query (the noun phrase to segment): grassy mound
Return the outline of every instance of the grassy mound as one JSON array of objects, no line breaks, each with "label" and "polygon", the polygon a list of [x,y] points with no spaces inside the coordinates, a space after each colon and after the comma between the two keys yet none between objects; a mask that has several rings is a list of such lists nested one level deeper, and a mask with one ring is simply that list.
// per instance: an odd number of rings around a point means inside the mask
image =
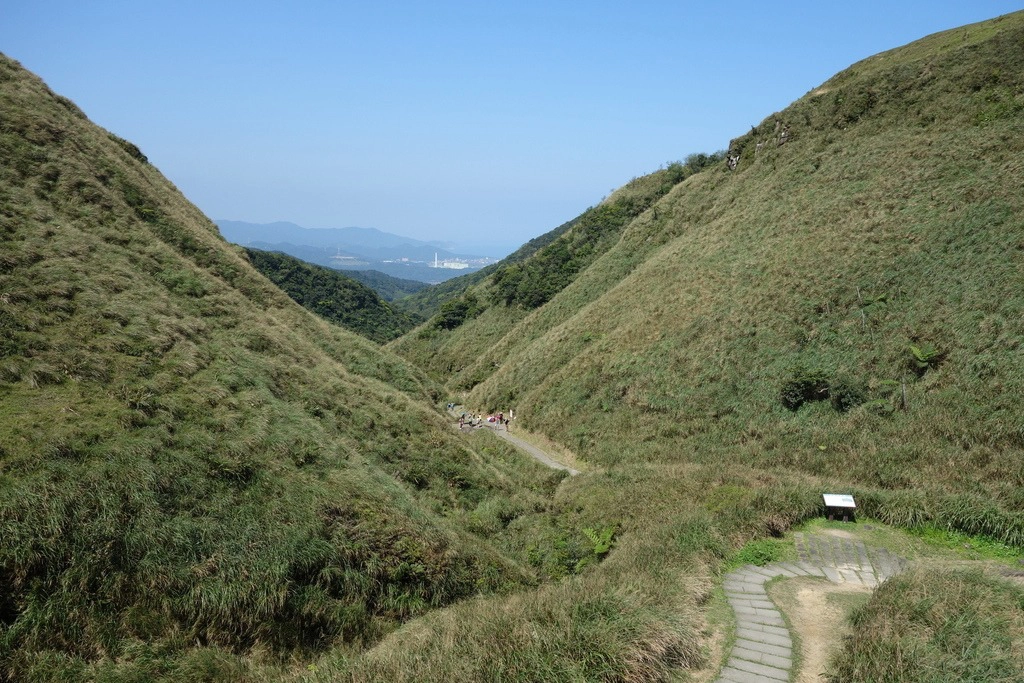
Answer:
[{"label": "grassy mound", "polygon": [[1024,664],[1024,590],[1004,580],[976,572],[922,569],[894,577],[881,586],[866,605],[856,610],[852,618],[853,631],[842,652],[831,665],[828,676],[830,681],[898,681],[910,683],[936,683],[953,680],[966,682],[995,683],[1019,681]]}]

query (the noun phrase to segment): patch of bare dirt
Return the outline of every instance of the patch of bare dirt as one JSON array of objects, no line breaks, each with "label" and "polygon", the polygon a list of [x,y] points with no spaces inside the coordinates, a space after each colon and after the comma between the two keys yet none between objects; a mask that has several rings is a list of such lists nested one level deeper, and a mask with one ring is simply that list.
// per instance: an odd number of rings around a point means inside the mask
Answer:
[{"label": "patch of bare dirt", "polygon": [[819,533],[825,535],[847,539],[856,539],[859,537],[851,532],[843,530],[837,529],[824,529]]},{"label": "patch of bare dirt", "polygon": [[795,578],[774,583],[768,589],[769,595],[786,615],[790,622],[792,632],[800,641],[801,663],[797,683],[819,683],[824,680],[823,676],[829,656],[841,647],[842,637],[848,633],[847,617],[855,604],[868,598],[873,590],[865,586],[849,584],[836,585],[819,579],[805,578]]}]

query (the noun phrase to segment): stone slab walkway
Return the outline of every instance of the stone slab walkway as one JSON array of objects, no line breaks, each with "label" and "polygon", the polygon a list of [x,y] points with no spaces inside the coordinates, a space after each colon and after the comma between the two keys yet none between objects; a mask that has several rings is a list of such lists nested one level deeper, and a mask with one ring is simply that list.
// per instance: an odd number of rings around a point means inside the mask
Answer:
[{"label": "stone slab walkway", "polygon": [[829,535],[795,533],[795,541],[799,561],[791,563],[773,563],[763,567],[747,565],[728,574],[723,584],[727,599],[736,616],[736,640],[729,659],[717,678],[718,683],[756,683],[764,681],[790,681],[793,663],[792,640],[781,613],[767,595],[765,585],[771,578],[807,576],[824,578],[836,584],[853,583],[873,588],[905,567],[906,562],[882,548],[869,548],[856,539]]}]

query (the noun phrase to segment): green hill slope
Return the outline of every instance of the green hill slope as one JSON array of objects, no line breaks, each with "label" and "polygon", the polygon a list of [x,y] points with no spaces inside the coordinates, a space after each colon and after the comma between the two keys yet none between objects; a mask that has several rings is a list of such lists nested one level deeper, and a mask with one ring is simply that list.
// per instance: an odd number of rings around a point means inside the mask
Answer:
[{"label": "green hill slope", "polygon": [[350,270],[345,272],[346,276],[363,283],[375,291],[384,300],[390,302],[412,295],[431,286],[423,282],[393,277],[379,271],[371,270],[366,271]]},{"label": "green hill slope", "polygon": [[[633,181],[600,205],[589,209],[579,216],[544,234],[529,241],[496,264],[424,289],[396,302],[403,309],[423,317],[431,317],[440,313],[442,306],[449,303],[447,321],[433,320],[427,329],[452,329],[450,312],[461,296],[468,293],[480,303],[479,312],[487,308],[490,299],[495,303],[516,304],[521,308],[534,309],[543,304],[575,278],[577,274],[613,245],[620,232],[630,219],[641,213],[676,184],[725,157],[723,152],[712,155],[700,154],[691,155],[685,162],[675,162],[655,173]],[[471,292],[482,284],[488,294],[482,298]]]},{"label": "green hill slope", "polygon": [[[515,410],[517,428],[541,432],[598,468],[561,493],[560,505],[588,522],[615,519],[618,549],[593,573],[584,574],[572,598],[578,605],[611,593],[604,583],[662,586],[661,606],[678,600],[671,587],[680,584],[696,599],[740,544],[754,537],[779,536],[795,522],[820,515],[824,491],[853,492],[863,515],[936,536],[955,530],[983,536],[1019,560],[1024,541],[1024,412],[1017,398],[1024,389],[1024,141],[1024,12],[933,36],[857,63],[730,143],[729,161],[682,180],[617,231],[611,244],[538,308],[504,295],[502,283],[492,276],[468,291],[476,301],[459,325],[438,325],[439,317],[390,345],[480,410]],[[514,662],[488,653],[486,642],[460,626],[476,616],[462,606],[453,624],[441,621],[447,611],[425,620],[437,631],[459,634],[455,657],[508,671],[535,664],[553,679],[572,680],[541,668],[552,651],[521,643]],[[356,672],[448,671],[439,652],[404,628],[355,666]],[[660,632],[651,614],[642,623],[674,647],[695,634],[728,630],[714,624],[714,606],[675,604],[688,623]],[[703,665],[647,643],[645,665],[622,665],[635,680],[661,680]],[[864,636],[857,647],[890,653],[871,674],[900,680],[899,657],[882,628]],[[1021,605],[1010,605],[998,639],[1020,643]],[[905,591],[922,596],[934,592],[925,572],[906,578]],[[935,598],[936,612],[949,616],[963,609],[956,593]],[[970,625],[948,617],[935,629],[963,629],[964,642],[979,643]],[[494,621],[515,622],[513,603],[490,605]],[[986,662],[986,652],[968,643],[961,654],[972,661]],[[906,600],[894,620],[915,623],[914,605]],[[627,639],[616,638],[603,651],[618,653]],[[1018,657],[1005,681],[1022,677]],[[525,285],[545,292],[549,283],[541,279]]]},{"label": "green hill slope", "polygon": [[344,643],[368,643],[414,615],[469,595],[534,582],[534,572],[491,546],[480,510],[501,509],[505,523],[540,508],[558,479],[516,458],[480,454],[487,442],[460,440],[430,404],[439,398],[436,387],[401,359],[306,312],[255,271],[133,146],[97,128],[69,101],[54,94],[10,59],[0,58],[0,473],[0,680],[222,679],[260,660],[283,662]]},{"label": "green hill slope", "polygon": [[[1024,540],[1022,460],[1024,416],[1013,397],[1024,387],[1021,351],[1024,304],[1021,148],[1024,144],[1024,19],[1018,14],[938,35],[857,63],[730,144],[736,168],[722,165],[684,181],[627,226],[615,244],[540,309],[497,305],[442,340],[415,332],[393,346],[458,389],[470,389],[469,404],[515,409],[523,424],[551,436],[592,461],[610,466],[627,462],[738,462],[826,476],[841,472],[848,484],[967,495],[979,528],[1018,543]],[[480,292],[501,293],[501,283],[491,279]]]},{"label": "green hill slope", "polygon": [[415,323],[412,317],[395,309],[384,301],[368,286],[334,270],[307,263],[285,254],[245,248],[245,252],[251,264],[299,304],[328,320],[379,343],[389,341],[414,327]]},{"label": "green hill slope", "polygon": [[[383,350],[306,313],[252,270],[129,144],[111,138],[7,61],[0,72],[0,197],[0,449],[0,679],[430,681],[711,680],[727,634],[714,588],[727,569],[776,547],[764,539],[748,554],[736,550],[820,515],[822,491],[853,492],[863,515],[939,537],[950,528],[981,535],[1017,562],[1024,540],[1024,415],[1016,399],[1024,385],[1024,239],[1021,150],[1024,134],[1024,13],[930,37],[855,65],[730,144],[730,160],[666,183],[666,170],[628,184],[599,207],[459,292],[436,317]],[[900,595],[881,606],[892,623],[914,623],[926,599],[928,640],[937,640],[983,664],[985,642],[1019,651],[1021,607],[1003,604],[999,623],[931,618],[962,612],[959,597],[921,573],[901,578]],[[575,451],[586,472],[563,482],[519,460],[486,432],[461,440],[427,404],[448,390],[479,410],[515,408],[514,431],[534,430]],[[889,651],[883,623],[861,639],[858,652]],[[396,350],[447,384],[444,390],[390,351]],[[873,660],[884,679],[900,652]],[[1019,658],[999,665],[1019,680]]]},{"label": "green hill slope", "polygon": [[633,181],[598,206],[589,209],[577,218],[530,242],[501,262],[482,271],[473,278],[455,281],[443,289],[439,286],[415,295],[421,299],[426,295],[445,299],[436,306],[437,313],[416,333],[396,342],[394,349],[443,381],[458,378],[454,386],[471,386],[500,362],[507,350],[507,334],[515,335],[516,324],[531,312],[541,308],[616,244],[624,230],[634,218],[644,213],[680,182],[721,160],[721,155],[693,155],[684,163],[673,163],[667,168]]}]

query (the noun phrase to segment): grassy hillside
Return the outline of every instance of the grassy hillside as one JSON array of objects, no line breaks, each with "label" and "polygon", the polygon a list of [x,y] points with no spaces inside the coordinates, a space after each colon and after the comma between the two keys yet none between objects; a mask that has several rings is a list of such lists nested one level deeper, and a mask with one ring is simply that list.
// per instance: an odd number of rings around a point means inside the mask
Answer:
[{"label": "grassy hillside", "polygon": [[538,574],[502,536],[504,525],[543,509],[560,477],[487,441],[459,439],[431,404],[440,398],[436,386],[402,360],[307,313],[253,269],[144,157],[137,147],[97,128],[77,108],[5,57],[0,58],[0,432],[0,680],[220,680],[286,668],[329,648],[372,643],[405,619],[467,596],[534,583]]},{"label": "grassy hillside", "polygon": [[[680,181],[724,159],[724,151],[713,155],[697,154],[689,156],[685,162],[675,162],[653,174],[635,180],[597,207],[592,207],[579,216],[544,234],[529,241],[499,262],[478,271],[432,286],[395,302],[404,309],[427,319],[440,313],[450,321],[445,325],[435,318],[426,329],[455,329],[450,323],[452,306],[460,307],[458,300],[467,292],[481,304],[471,307],[482,312],[490,302],[512,304],[529,309],[537,308],[572,281],[576,275],[612,246],[619,233],[629,220],[642,212]],[[480,296],[475,289],[483,289],[487,294]],[[448,311],[441,310],[447,303]]]},{"label": "grassy hillside", "polygon": [[[938,35],[858,63],[732,142],[726,162],[672,180],[670,168],[634,181],[523,257],[488,272],[422,327],[383,349],[310,316],[248,266],[130,145],[89,126],[77,109],[5,60],[0,71],[0,190],[0,354],[0,573],[0,679],[390,681],[615,681],[710,680],[727,633],[714,587],[750,540],[776,535],[821,513],[821,491],[853,492],[863,514],[897,526],[985,535],[1016,563],[1024,540],[1024,415],[1016,398],[1024,387],[1024,236],[1021,156],[1024,133],[1024,13]],[[857,614],[865,636],[848,644],[834,671],[894,681],[909,675],[883,647],[895,628],[907,653],[919,647],[980,672],[992,660],[1005,680],[1021,679],[1019,593],[982,577],[909,573]],[[457,395],[477,410],[516,408],[514,430],[542,432],[590,465],[569,480],[523,459],[487,431],[461,439],[428,404]],[[392,348],[422,366],[434,381],[391,353]],[[1005,602],[990,620],[986,604]]]},{"label": "grassy hillside", "polygon": [[[979,534],[1020,549],[1024,544],[1024,413],[1015,397],[1024,389],[1024,194],[1024,13],[936,35],[854,65],[730,143],[729,161],[684,180],[626,224],[611,246],[540,307],[501,298],[501,283],[492,278],[471,291],[487,308],[449,331],[424,326],[390,346],[425,368],[473,407],[515,410],[518,427],[541,432],[604,471],[576,481],[562,502],[592,516],[615,509],[623,545],[655,564],[679,567],[684,581],[700,582],[704,565],[751,535],[777,533],[797,519],[818,514],[821,491],[852,491],[864,513],[904,527],[929,526]],[[617,562],[643,577],[642,564],[616,556]],[[919,575],[908,579],[917,591],[929,588]]]},{"label": "grassy hillside", "polygon": [[[514,303],[453,332],[441,348],[473,350],[461,372],[454,368],[448,386],[469,389],[470,404],[515,407],[525,424],[556,438],[586,458],[607,465],[630,461],[736,461],[826,475],[841,462],[849,481],[891,489],[927,487],[989,496],[1004,514],[998,529],[1021,541],[1023,417],[1012,398],[1022,387],[1022,202],[1019,157],[1024,141],[1022,17],[1013,14],[999,21],[943,34],[855,65],[731,143],[736,170],[725,165],[689,178],[630,224],[615,245],[542,308],[532,311]],[[415,332],[393,347],[435,370],[454,357]],[[473,344],[492,330],[497,341],[482,349]]]},{"label": "grassy hillside", "polygon": [[415,321],[409,315],[396,310],[382,299],[368,286],[335,270],[307,263],[285,254],[248,249],[244,252],[252,265],[299,304],[327,320],[379,343],[392,340],[415,326]]},{"label": "grassy hillside", "polygon": [[[622,232],[634,218],[642,214],[682,181],[721,160],[722,155],[700,155],[690,156],[685,163],[675,163],[650,175],[635,179],[596,207],[591,208],[575,219],[532,241],[500,263],[480,272],[476,278],[463,280],[460,288],[432,289],[419,295],[444,296],[434,316],[415,333],[397,342],[394,348],[422,368],[455,387],[476,384],[482,376],[501,363],[504,350],[503,337],[512,331],[520,320],[552,299],[616,244]],[[459,378],[455,384],[449,382],[452,377]]]}]

